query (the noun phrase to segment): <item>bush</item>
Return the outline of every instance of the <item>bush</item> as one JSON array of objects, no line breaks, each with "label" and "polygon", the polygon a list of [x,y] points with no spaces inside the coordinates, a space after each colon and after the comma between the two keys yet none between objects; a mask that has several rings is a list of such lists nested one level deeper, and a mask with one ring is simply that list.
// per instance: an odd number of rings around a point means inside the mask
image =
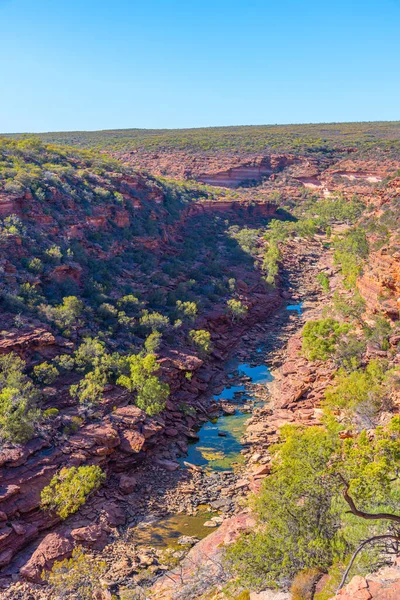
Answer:
[{"label": "bush", "polygon": [[43,418],[46,419],[51,419],[56,418],[59,414],[59,409],[58,409],[54,407],[53,408],[49,408],[43,411]]},{"label": "bush", "polygon": [[60,329],[65,330],[76,329],[81,324],[79,318],[82,315],[84,307],[83,302],[75,296],[68,296],[63,298],[63,303],[55,307],[47,306],[43,306],[43,312],[45,313],[46,317],[55,322],[55,323]]},{"label": "bush", "polygon": [[375,415],[381,406],[385,391],[383,384],[386,376],[385,366],[382,362],[375,360],[371,360],[365,370],[348,373],[342,369],[337,373],[333,386],[329,387],[325,394],[325,405],[332,410],[343,410],[350,414],[356,412],[366,417],[371,418]]},{"label": "bush", "polygon": [[74,355],[74,363],[79,371],[86,371],[87,369],[91,369],[100,364],[105,355],[105,344],[97,338],[91,338],[87,337],[75,352]]},{"label": "bush", "polygon": [[191,330],[189,333],[189,337],[193,344],[195,345],[199,352],[203,357],[206,356],[212,352],[211,336],[209,332],[205,330]]},{"label": "bush", "polygon": [[190,301],[184,302],[178,300],[176,304],[177,312],[181,316],[183,320],[192,321],[196,320],[197,312],[197,306],[195,302],[188,302]]},{"label": "bush", "polygon": [[20,443],[28,441],[34,434],[41,415],[36,406],[36,402],[38,398],[38,393],[32,382],[24,372],[25,364],[16,354],[11,353],[0,357],[0,437],[2,440]]},{"label": "bush", "polygon": [[309,360],[327,360],[334,352],[340,336],[348,332],[350,326],[347,324],[341,324],[337,321],[331,318],[328,318],[319,320],[307,322],[303,329],[302,336],[302,348],[305,355]]},{"label": "bush", "polygon": [[61,469],[61,471],[53,477],[49,485],[42,490],[41,497],[41,508],[45,510],[51,510],[56,512],[63,521],[70,515],[78,511],[81,506],[85,503],[90,493],[98,489],[107,477],[100,467],[92,465],[93,466],[85,466],[66,468]]},{"label": "bush", "polygon": [[42,573],[42,579],[49,582],[58,598],[64,598],[66,594],[72,594],[80,600],[92,600],[94,597],[93,593],[97,590],[101,589],[99,581],[104,575],[108,568],[107,562],[97,560],[85,553],[81,547],[78,547],[73,550],[71,558],[60,561],[56,561],[53,565],[51,571]]},{"label": "bush", "polygon": [[106,383],[107,383],[107,377],[104,369],[98,366],[84,376],[79,383],[70,386],[70,396],[77,398],[80,404],[88,406],[96,404],[101,401]]},{"label": "bush", "polygon": [[229,311],[232,317],[232,320],[239,320],[243,319],[246,315],[248,310],[248,307],[241,302],[240,300],[231,299],[227,301],[228,312]]},{"label": "bush", "polygon": [[169,321],[168,317],[161,314],[157,312],[150,313],[146,310],[144,310],[140,319],[140,325],[146,329],[154,331],[162,331],[166,329],[169,325]]},{"label": "bush", "polygon": [[324,292],[328,293],[330,290],[330,284],[329,279],[325,273],[319,273],[316,278],[317,281],[321,286]]},{"label": "bush", "polygon": [[152,416],[162,411],[165,407],[165,403],[169,395],[169,386],[159,380],[159,378],[154,374],[159,368],[155,354],[139,354],[128,357],[127,362],[130,372],[129,376],[122,375],[118,378],[117,383],[125,387],[131,392],[136,391],[137,395],[136,403],[138,407],[145,411],[148,415]]},{"label": "bush", "polygon": [[155,331],[149,335],[146,339],[144,344],[145,350],[147,354],[154,354],[159,348],[161,344],[162,338],[162,334],[157,331]]},{"label": "bush", "polygon": [[54,382],[58,376],[59,372],[55,366],[48,363],[48,362],[44,362],[35,366],[33,370],[35,378],[39,383],[44,384],[50,384]]}]

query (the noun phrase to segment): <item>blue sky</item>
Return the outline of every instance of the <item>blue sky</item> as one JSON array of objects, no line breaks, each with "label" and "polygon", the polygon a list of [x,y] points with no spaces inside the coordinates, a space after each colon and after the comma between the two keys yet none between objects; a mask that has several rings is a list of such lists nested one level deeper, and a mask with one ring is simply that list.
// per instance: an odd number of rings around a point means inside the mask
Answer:
[{"label": "blue sky", "polygon": [[164,128],[251,124],[383,120],[400,120],[400,0],[359,1],[352,0],[329,2],[309,0],[229,0],[113,0],[0,0],[0,132],[30,131],[85,130],[138,127]]}]

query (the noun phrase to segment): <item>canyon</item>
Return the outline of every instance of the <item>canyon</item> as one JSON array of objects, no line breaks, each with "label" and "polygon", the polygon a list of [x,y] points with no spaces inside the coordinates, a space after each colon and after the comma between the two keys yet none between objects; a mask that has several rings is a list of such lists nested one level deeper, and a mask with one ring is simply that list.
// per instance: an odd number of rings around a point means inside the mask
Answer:
[{"label": "canyon", "polygon": [[[137,275],[141,258],[117,267],[113,290],[133,282],[144,298],[156,289],[169,294],[193,276],[178,271],[159,281],[162,263],[186,252],[185,243],[197,229],[196,252],[191,259],[201,270],[220,255],[225,278],[234,275],[236,297],[248,308],[244,318],[236,320],[227,312],[225,298],[214,295],[196,319],[195,327],[210,332],[213,351],[206,357],[187,343],[185,324],[175,340],[163,342],[158,355],[159,372],[171,391],[163,413],[151,417],[132,403],[132,395],[114,382],[107,384],[95,418],[87,417],[70,397],[69,386],[79,380],[77,373],[65,374],[43,389],[45,407],[58,408],[57,417],[26,444],[4,444],[0,452],[1,481],[0,494],[0,598],[44,600],[49,597],[40,575],[57,561],[70,556],[75,545],[94,552],[107,563],[108,573],[102,600],[108,600],[142,570],[153,569],[154,579],[148,592],[160,599],[201,598],[210,584],[222,584],[221,547],[234,541],[240,531],[254,527],[253,515],[244,506],[248,493],[257,493],[270,471],[269,447],[279,440],[279,429],[288,422],[306,426],[321,423],[321,404],[326,388],[332,383],[336,367],[332,361],[308,361],[301,353],[301,331],[306,320],[320,318],[340,284],[340,273],[327,237],[319,232],[311,240],[295,234],[284,243],[275,287],[265,286],[258,270],[244,260],[231,268],[226,268],[229,237],[220,221],[232,226],[266,228],[272,218],[285,219],[291,203],[304,203],[308,191],[324,199],[340,194],[349,201],[355,193],[370,209],[373,220],[396,208],[399,195],[398,161],[358,157],[353,148],[329,157],[292,154],[220,153],[216,155],[161,150],[112,153],[113,157],[136,172],[93,175],[97,188],[101,186],[103,199],[88,206],[52,185],[43,204],[30,192],[0,192],[0,219],[16,215],[32,234],[28,242],[22,229],[0,239],[1,280],[10,292],[26,279],[35,289],[45,289],[51,282],[80,294],[90,275],[88,263],[95,258],[113,272],[113,261],[135,248],[151,257],[149,270]],[[81,339],[99,333],[87,324],[79,325],[69,337],[32,312],[20,322],[7,306],[2,311],[1,356],[14,353],[25,360],[29,370],[62,354],[71,355]],[[356,281],[369,315],[383,314],[395,325],[399,316],[400,255],[396,230],[381,245],[378,233],[371,233],[372,250],[365,268]],[[214,531],[182,555],[181,567],[158,569],[163,559],[157,550],[135,540],[138,525],[153,527],[165,516],[184,514],[195,518],[205,503],[211,506]],[[64,523],[56,514],[41,510],[41,491],[61,468],[87,464],[100,466],[108,475],[106,484]],[[35,238],[48,245],[77,242],[90,259],[80,260],[78,252],[60,264],[49,264],[44,273],[21,275],[18,267],[30,258]],[[376,582],[386,578],[393,593],[400,579],[394,566],[390,573],[353,580],[337,597],[386,598]],[[245,422],[231,466],[212,469],[218,461],[218,448],[233,440],[222,424],[243,414]],[[207,449],[217,455],[194,465],[187,456],[199,442],[204,427],[216,418],[221,445]],[[252,383],[236,365],[267,366],[273,377],[273,382]],[[111,340],[115,347],[128,348],[138,335],[116,328]],[[392,335],[385,357],[399,364],[398,336]],[[330,295],[323,295],[315,277],[322,272],[330,276]],[[233,385],[247,389],[246,395],[228,395]],[[161,175],[179,180],[176,188],[157,178]],[[208,235],[216,241],[212,251],[201,245]],[[174,535],[193,537],[179,523]],[[349,225],[333,224],[333,233],[341,234]],[[372,346],[368,350],[372,357],[382,352]],[[83,419],[74,430],[72,417]],[[290,598],[285,590],[279,599]],[[252,591],[250,598],[263,598]]]}]

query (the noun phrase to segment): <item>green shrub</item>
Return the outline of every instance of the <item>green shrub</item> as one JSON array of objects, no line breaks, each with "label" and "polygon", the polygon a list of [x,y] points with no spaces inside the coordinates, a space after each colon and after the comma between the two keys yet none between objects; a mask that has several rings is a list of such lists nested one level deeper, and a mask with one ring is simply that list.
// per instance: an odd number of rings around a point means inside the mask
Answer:
[{"label": "green shrub", "polygon": [[94,370],[89,372],[81,379],[79,383],[70,386],[70,395],[75,398],[77,398],[80,404],[88,406],[94,405],[100,402],[103,396],[104,388],[107,382],[107,377],[103,367],[98,366],[93,369]]},{"label": "green shrub", "polygon": [[41,414],[36,405],[38,398],[38,392],[29,378],[24,372],[25,364],[16,354],[11,353],[6,355],[0,356],[0,439],[13,442],[20,443],[26,442],[34,435],[36,427],[40,420]]},{"label": "green shrub", "polygon": [[162,331],[168,328],[169,324],[169,318],[157,312],[148,313],[150,311],[144,310],[140,318],[140,325],[147,330],[158,331]]},{"label": "green shrub", "polygon": [[33,370],[35,378],[39,383],[44,384],[50,384],[54,382],[57,378],[59,374],[58,369],[53,365],[47,362],[44,362],[35,366]]},{"label": "green shrub", "polygon": [[90,493],[98,489],[107,477],[100,467],[92,465],[93,466],[82,466],[78,467],[64,468],[52,478],[50,484],[43,489],[41,495],[41,508],[45,510],[51,510],[56,512],[63,521],[70,515],[78,511],[81,506],[85,503]]},{"label": "green shrub", "polygon": [[337,373],[333,385],[328,388],[325,394],[325,405],[332,410],[344,410],[350,413],[357,412],[371,418],[375,415],[381,406],[382,401],[385,394],[385,388],[383,384],[387,375],[385,371],[385,364],[376,360],[371,360],[365,370],[358,370],[349,373],[342,369]]},{"label": "green shrub", "polygon": [[206,356],[212,352],[212,348],[211,337],[210,332],[203,330],[191,330],[189,333],[189,337],[192,342],[202,356]]},{"label": "green shrub", "polygon": [[146,354],[142,353],[130,356],[126,359],[130,371],[128,376],[122,375],[118,378],[117,383],[125,387],[131,392],[136,391],[137,395],[136,404],[150,416],[157,414],[165,408],[166,401],[169,396],[169,386],[161,381],[155,374],[159,368],[155,354]]},{"label": "green shrub", "polygon": [[319,273],[316,278],[317,281],[321,286],[324,292],[328,293],[330,290],[330,284],[329,279],[325,273]]},{"label": "green shrub", "polygon": [[63,303],[55,307],[47,306],[43,306],[42,309],[45,315],[49,320],[54,321],[58,328],[68,331],[71,329],[75,329],[81,324],[80,319],[84,309],[83,302],[74,296],[63,297]]},{"label": "green shrub", "polygon": [[52,407],[53,408],[49,408],[43,411],[43,418],[46,419],[51,419],[56,418],[59,414],[59,409]]},{"label": "green shrub", "polygon": [[302,347],[304,355],[310,360],[327,360],[334,352],[340,336],[348,332],[350,326],[347,324],[340,324],[337,320],[330,318],[313,321],[308,321],[304,327],[302,333]]},{"label": "green shrub", "polygon": [[188,302],[190,301],[183,302],[179,299],[176,304],[176,308],[178,313],[182,318],[182,319],[190,322],[195,320],[198,312],[197,305],[195,302]]},{"label": "green shrub", "polygon": [[248,307],[241,302],[240,300],[231,299],[227,301],[227,306],[228,310],[232,317],[232,320],[239,320],[243,319],[246,315],[248,311]]}]

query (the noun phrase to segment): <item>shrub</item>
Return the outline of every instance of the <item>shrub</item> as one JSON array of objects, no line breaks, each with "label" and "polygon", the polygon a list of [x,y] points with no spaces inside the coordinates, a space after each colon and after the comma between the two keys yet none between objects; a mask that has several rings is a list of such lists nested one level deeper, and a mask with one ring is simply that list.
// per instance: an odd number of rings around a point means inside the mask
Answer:
[{"label": "shrub", "polygon": [[70,396],[77,398],[80,404],[88,406],[96,404],[101,401],[106,383],[107,383],[107,375],[102,367],[97,366],[83,377],[78,384],[70,385]]},{"label": "shrub", "polygon": [[162,334],[157,331],[154,331],[147,337],[144,344],[145,350],[147,354],[154,354],[159,348],[161,344],[162,336]]},{"label": "shrub", "polygon": [[302,336],[302,348],[305,355],[309,360],[327,360],[331,354],[335,351],[337,342],[342,334],[347,333],[350,326],[347,324],[341,324],[337,321],[331,318],[328,318],[319,320],[307,322],[303,329]]},{"label": "shrub", "polygon": [[51,419],[56,418],[59,414],[59,409],[52,407],[53,408],[49,408],[43,411],[43,418],[46,419]]},{"label": "shrub", "polygon": [[239,320],[244,318],[247,313],[248,309],[249,308],[240,301],[240,300],[231,299],[227,301],[228,312],[229,311],[232,317],[232,320]]},{"label": "shrub", "polygon": [[64,468],[52,478],[50,484],[43,489],[41,495],[41,508],[45,510],[54,510],[63,521],[70,515],[78,511],[81,506],[85,503],[90,493],[98,489],[107,477],[100,467],[93,465],[91,466],[82,466],[78,467]]},{"label": "shrub", "polygon": [[43,265],[42,261],[38,258],[32,258],[28,263],[28,269],[33,273],[38,274],[42,272],[43,270]]},{"label": "shrub", "polygon": [[194,321],[197,315],[197,310],[198,312],[197,306],[195,302],[183,302],[179,299],[176,304],[177,312],[181,316],[183,320]]},{"label": "shrub", "polygon": [[55,322],[56,325],[61,329],[69,331],[68,330],[77,328],[80,324],[79,317],[82,315],[84,307],[83,302],[75,296],[68,296],[63,298],[63,303],[55,307],[47,306],[43,307],[43,312],[45,313],[46,317]]},{"label": "shrub", "polygon": [[48,363],[48,362],[44,362],[35,366],[33,370],[35,378],[39,383],[44,384],[50,384],[54,382],[58,376],[59,372],[55,366]]},{"label": "shrub", "polygon": [[136,404],[150,416],[157,414],[165,408],[165,403],[169,395],[169,386],[159,380],[159,378],[154,374],[159,368],[155,355],[139,353],[128,357],[127,362],[130,372],[128,376],[122,375],[118,378],[117,383],[125,387],[130,391],[136,391],[137,395]]},{"label": "shrub", "polygon": [[330,286],[329,279],[325,273],[319,273],[316,278],[317,281],[321,286],[324,292],[328,293],[330,290]]},{"label": "shrub", "polygon": [[341,367],[349,371],[358,369],[363,358],[366,348],[366,343],[363,339],[359,339],[355,334],[346,334],[338,341],[335,352],[335,362]]},{"label": "shrub", "polygon": [[169,321],[168,317],[156,312],[149,313],[147,310],[144,310],[140,319],[140,325],[148,330],[157,331],[162,331],[166,329],[169,325]]},{"label": "shrub", "polygon": [[333,385],[328,388],[325,394],[325,405],[332,410],[344,410],[349,413],[358,412],[370,418],[376,414],[380,407],[385,390],[383,385],[386,375],[385,370],[385,366],[382,362],[375,360],[371,360],[365,370],[348,373],[341,368],[337,374]]},{"label": "shrub", "polygon": [[97,560],[85,553],[81,547],[78,547],[73,550],[71,558],[60,561],[56,561],[50,571],[42,573],[42,579],[48,582],[53,588],[56,595],[60,598],[65,597],[65,594],[72,594],[81,600],[93,600],[95,591],[101,589],[99,581],[104,575],[107,570],[108,566],[106,562]]},{"label": "shrub", "polygon": [[20,443],[28,441],[34,434],[36,426],[40,419],[40,412],[35,405],[38,398],[38,393],[32,382],[24,372],[25,364],[16,354],[11,353],[0,357],[0,439]]},{"label": "shrub", "polygon": [[87,337],[75,352],[74,355],[74,363],[79,371],[84,371],[88,369],[91,369],[100,364],[105,354],[105,344],[98,338],[93,338]]},{"label": "shrub", "polygon": [[55,245],[53,245],[45,251],[45,256],[48,261],[56,264],[60,262],[62,258],[62,252],[60,247]]},{"label": "shrub", "polygon": [[212,352],[212,348],[211,337],[210,332],[203,330],[191,330],[189,333],[189,337],[192,342],[196,347],[202,356],[206,356]]}]

